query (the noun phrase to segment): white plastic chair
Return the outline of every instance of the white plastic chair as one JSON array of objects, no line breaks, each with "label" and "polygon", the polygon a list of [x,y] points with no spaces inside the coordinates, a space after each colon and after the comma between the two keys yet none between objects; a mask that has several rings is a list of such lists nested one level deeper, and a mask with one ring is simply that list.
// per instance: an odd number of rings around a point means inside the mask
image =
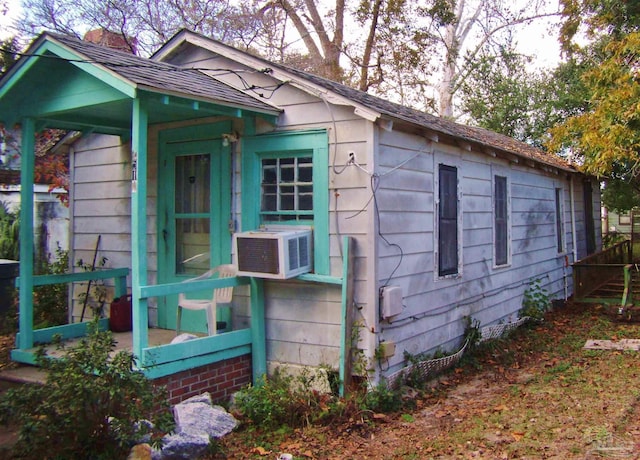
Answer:
[{"label": "white plastic chair", "polygon": [[[218,304],[227,304],[231,303],[233,291],[233,287],[215,288],[211,299],[187,299],[184,293],[179,294],[177,313],[176,334],[180,335],[182,309],[194,310],[206,310],[208,335],[215,335],[217,332],[217,308]],[[206,279],[213,277],[216,273],[218,278],[227,278],[236,276],[237,268],[233,265],[228,264],[218,266],[197,277],[184,281],[189,282]]]}]

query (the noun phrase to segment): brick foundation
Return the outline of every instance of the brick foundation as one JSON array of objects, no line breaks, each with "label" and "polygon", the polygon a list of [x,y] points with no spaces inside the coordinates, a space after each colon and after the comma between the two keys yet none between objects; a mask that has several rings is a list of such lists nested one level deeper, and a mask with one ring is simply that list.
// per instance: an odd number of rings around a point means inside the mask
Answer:
[{"label": "brick foundation", "polygon": [[214,402],[227,402],[232,394],[251,382],[252,378],[251,365],[251,355],[247,354],[224,361],[188,370],[153,380],[153,384],[166,386],[170,403],[173,405],[204,392],[209,392]]}]

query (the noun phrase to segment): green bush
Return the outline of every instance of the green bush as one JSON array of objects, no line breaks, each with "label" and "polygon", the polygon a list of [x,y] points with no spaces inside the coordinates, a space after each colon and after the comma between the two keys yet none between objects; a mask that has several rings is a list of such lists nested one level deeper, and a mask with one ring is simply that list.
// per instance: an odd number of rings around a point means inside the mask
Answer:
[{"label": "green bush", "polygon": [[19,260],[19,211],[14,212],[10,211],[8,203],[0,202],[0,259]]},{"label": "green bush", "polygon": [[[10,423],[19,425],[19,439],[14,452],[19,458],[78,459],[106,459],[125,458],[132,445],[146,435],[150,436],[150,442],[157,444],[167,431],[173,428],[173,421],[164,389],[156,387],[139,371],[134,369],[135,359],[131,353],[123,351],[115,352],[115,343],[110,331],[99,331],[97,319],[91,323],[89,335],[76,346],[67,350],[65,359],[49,358],[42,349],[37,358],[38,363],[47,373],[46,383],[26,385],[7,391],[0,399],[0,424]],[[144,420],[150,420],[153,424],[139,423]]]},{"label": "green bush", "polygon": [[541,286],[541,279],[535,279],[529,283],[529,284],[523,295],[522,308],[520,311],[520,317],[530,317],[536,319],[542,319],[544,315],[549,309],[551,305],[550,299],[547,290]]},{"label": "green bush", "polygon": [[381,412],[386,413],[398,411],[402,408],[403,402],[399,391],[388,389],[385,381],[380,381],[377,386],[366,393],[364,400],[364,405],[363,409],[369,410],[375,412]]},{"label": "green bush", "polygon": [[[69,287],[67,283],[62,283],[52,285],[38,286],[34,288],[34,324],[36,328],[40,328],[54,326],[68,323],[68,306],[69,300],[68,291]],[[54,259],[49,259],[38,271],[42,274],[50,275],[59,274],[66,274],[69,270],[69,264],[68,251],[62,249],[58,244]]]},{"label": "green bush", "polygon": [[266,430],[273,430],[284,427],[295,428],[313,424],[328,424],[356,416],[363,418],[374,412],[393,412],[402,408],[404,404],[399,391],[387,389],[386,384],[382,382],[374,388],[367,391],[363,389],[351,393],[345,398],[340,398],[332,393],[315,390],[316,378],[311,373],[303,371],[299,376],[293,377],[277,369],[271,377],[264,376],[258,385],[250,385],[236,395],[235,408],[245,420]]}]

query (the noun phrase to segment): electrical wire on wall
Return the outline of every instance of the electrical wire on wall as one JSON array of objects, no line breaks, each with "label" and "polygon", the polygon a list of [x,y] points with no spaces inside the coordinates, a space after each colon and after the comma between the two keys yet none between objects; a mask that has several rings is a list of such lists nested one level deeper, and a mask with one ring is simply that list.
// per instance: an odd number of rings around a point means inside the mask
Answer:
[{"label": "electrical wire on wall", "polygon": [[[455,303],[453,307],[449,304],[443,306],[435,310],[429,311],[399,319],[395,321],[388,321],[388,326],[381,326],[381,332],[403,326],[408,322],[412,322],[426,318],[436,317],[449,312],[456,308],[464,307],[485,299],[494,297],[506,291],[511,291],[530,284],[530,282],[526,280],[519,280],[505,286],[501,286],[488,291],[485,291],[470,298],[465,300],[464,302]],[[545,277],[549,278],[548,273]]]},{"label": "electrical wire on wall", "polygon": [[397,248],[399,252],[399,258],[398,262],[390,274],[379,289],[381,289],[387,286],[399,268],[404,258],[404,250],[399,244],[389,241],[382,231],[381,226],[381,222],[377,196],[378,187],[381,179],[397,171],[407,164],[423,154],[433,152],[433,147],[431,143],[432,148],[429,150],[423,149],[404,161],[385,172],[381,174],[371,172],[358,163],[355,159],[350,160],[352,164],[365,173],[370,177],[371,196],[360,210],[345,219],[351,219],[356,217],[365,211],[371,202],[373,202],[378,235],[388,246]]}]

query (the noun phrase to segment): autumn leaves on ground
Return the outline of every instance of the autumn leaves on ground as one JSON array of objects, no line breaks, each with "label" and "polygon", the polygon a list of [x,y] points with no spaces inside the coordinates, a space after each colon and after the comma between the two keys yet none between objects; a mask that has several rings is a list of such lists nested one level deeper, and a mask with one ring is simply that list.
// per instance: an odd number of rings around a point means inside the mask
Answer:
[{"label": "autumn leaves on ground", "polygon": [[247,425],[213,446],[211,458],[276,458],[282,452],[300,459],[466,459],[617,458],[640,459],[640,351],[584,350],[583,346],[588,339],[640,339],[640,323],[622,322],[601,307],[568,305],[549,313],[544,322],[517,330],[506,339],[484,345],[458,367],[430,384],[413,402],[413,407],[394,414],[355,414],[343,423],[266,433]]}]

